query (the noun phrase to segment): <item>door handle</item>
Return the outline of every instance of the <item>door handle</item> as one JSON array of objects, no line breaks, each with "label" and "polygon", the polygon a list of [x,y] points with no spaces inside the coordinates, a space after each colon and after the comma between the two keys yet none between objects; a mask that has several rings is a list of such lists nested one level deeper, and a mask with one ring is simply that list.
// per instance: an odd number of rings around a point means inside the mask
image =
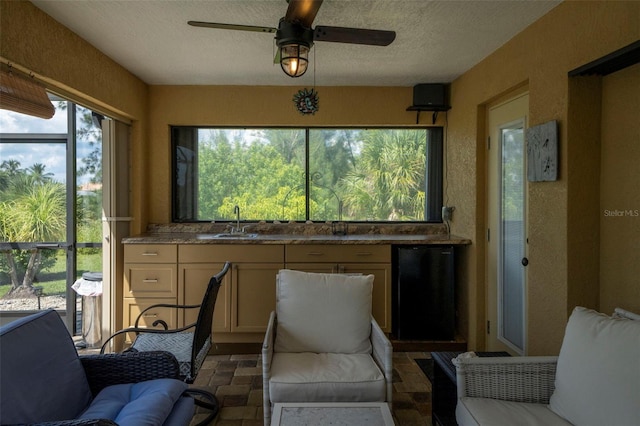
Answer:
[{"label": "door handle", "polygon": [[39,249],[56,249],[61,248],[61,245],[58,243],[38,243],[40,244],[36,244],[36,248]]}]

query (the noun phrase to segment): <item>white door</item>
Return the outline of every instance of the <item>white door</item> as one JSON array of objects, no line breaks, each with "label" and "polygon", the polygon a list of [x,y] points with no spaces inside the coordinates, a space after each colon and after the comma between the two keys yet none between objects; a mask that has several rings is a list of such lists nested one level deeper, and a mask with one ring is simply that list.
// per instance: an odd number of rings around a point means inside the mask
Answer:
[{"label": "white door", "polygon": [[527,195],[525,130],[527,126],[528,102],[528,94],[524,93],[506,102],[490,106],[488,113],[488,173],[487,192],[488,196],[487,263],[487,351],[504,351],[521,355],[526,354],[526,285],[527,245],[526,201]]}]

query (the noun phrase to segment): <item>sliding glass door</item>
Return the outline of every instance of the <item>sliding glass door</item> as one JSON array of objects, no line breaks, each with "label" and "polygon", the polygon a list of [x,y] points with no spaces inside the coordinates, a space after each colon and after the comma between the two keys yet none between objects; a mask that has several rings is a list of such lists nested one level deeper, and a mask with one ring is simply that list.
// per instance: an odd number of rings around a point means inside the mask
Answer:
[{"label": "sliding glass door", "polygon": [[76,294],[70,287],[85,271],[102,272],[101,242],[102,174],[102,132],[100,126],[100,116],[85,108],[61,99],[52,99],[57,112],[51,120],[45,120],[7,111],[0,111],[0,316],[10,319],[49,307],[58,310],[65,318],[70,330],[76,331]]}]

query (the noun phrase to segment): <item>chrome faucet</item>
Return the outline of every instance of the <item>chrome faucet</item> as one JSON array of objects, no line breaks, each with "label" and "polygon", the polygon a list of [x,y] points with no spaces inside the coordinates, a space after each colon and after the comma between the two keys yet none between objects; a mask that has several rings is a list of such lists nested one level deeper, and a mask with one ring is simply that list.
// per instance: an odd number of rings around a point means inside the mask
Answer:
[{"label": "chrome faucet", "polygon": [[[234,208],[234,214],[236,214],[236,232],[242,232],[241,228],[240,227],[240,207],[237,205],[235,205]],[[233,232],[233,227],[232,230]]]}]

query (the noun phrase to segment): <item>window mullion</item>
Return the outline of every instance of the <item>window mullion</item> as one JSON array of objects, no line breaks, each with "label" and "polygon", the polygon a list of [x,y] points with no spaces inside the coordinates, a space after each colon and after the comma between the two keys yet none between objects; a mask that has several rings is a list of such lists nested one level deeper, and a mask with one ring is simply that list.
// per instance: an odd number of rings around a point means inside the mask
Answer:
[{"label": "window mullion", "polygon": [[66,241],[68,248],[66,255],[66,279],[67,283],[66,290],[66,298],[67,302],[66,307],[67,312],[66,319],[68,328],[75,334],[77,332],[76,327],[75,315],[76,311],[76,295],[71,287],[75,280],[76,272],[76,253],[74,245],[76,241],[76,141],[77,137],[76,132],[76,105],[67,101],[67,113],[68,125],[67,142],[66,175],[66,198],[67,202],[66,215]]},{"label": "window mullion", "polygon": [[310,220],[310,178],[311,180],[310,171],[310,153],[309,155],[310,147],[310,129],[305,127],[305,221]]}]

